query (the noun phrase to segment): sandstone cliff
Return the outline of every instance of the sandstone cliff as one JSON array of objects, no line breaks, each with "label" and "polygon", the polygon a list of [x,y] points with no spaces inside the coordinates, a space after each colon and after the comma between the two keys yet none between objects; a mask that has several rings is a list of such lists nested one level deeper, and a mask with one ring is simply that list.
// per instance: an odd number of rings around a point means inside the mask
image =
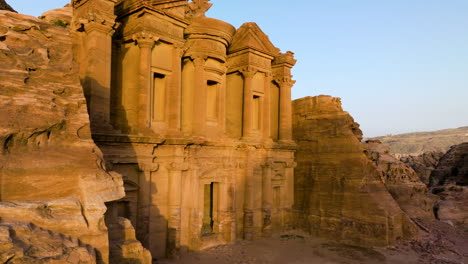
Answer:
[{"label": "sandstone cliff", "polygon": [[463,143],[463,144],[452,146],[448,152],[441,158],[437,166],[430,176],[430,186],[433,192],[440,196],[441,199],[436,207],[436,215],[438,219],[464,228],[468,228],[468,143]]},{"label": "sandstone cliff", "polygon": [[[80,83],[76,66],[72,60],[72,43],[70,31],[63,26],[58,26],[36,18],[0,10],[0,117],[0,201],[0,237],[1,257],[0,262],[5,263],[14,259],[14,263],[96,263],[107,263],[109,251],[108,232],[103,218],[106,210],[105,202],[116,200],[124,196],[123,183],[120,175],[107,171],[100,151],[91,139],[86,103]],[[20,253],[26,248],[38,248],[38,254]],[[55,250],[49,253],[45,248],[49,245]],[[26,239],[25,243],[19,241]]]},{"label": "sandstone cliff", "polygon": [[367,140],[365,144],[364,144],[367,150],[367,155],[371,161],[375,164],[381,174],[381,178],[388,190],[401,207],[403,211],[413,218],[419,218],[434,219],[433,208],[438,199],[437,196],[430,194],[427,187],[420,179],[417,173],[411,168],[391,155],[388,147],[377,140]]},{"label": "sandstone cliff", "polygon": [[416,229],[413,223],[403,212],[387,190],[380,177],[380,173],[371,161],[364,154],[365,149],[360,142],[362,134],[359,127],[348,113],[342,110],[340,99],[326,96],[300,98],[293,102],[293,128],[294,138],[298,144],[298,150],[296,156],[298,165],[295,171],[295,208],[298,214],[298,223],[312,233],[347,243],[368,246],[388,246],[394,244],[398,239],[409,237]]}]

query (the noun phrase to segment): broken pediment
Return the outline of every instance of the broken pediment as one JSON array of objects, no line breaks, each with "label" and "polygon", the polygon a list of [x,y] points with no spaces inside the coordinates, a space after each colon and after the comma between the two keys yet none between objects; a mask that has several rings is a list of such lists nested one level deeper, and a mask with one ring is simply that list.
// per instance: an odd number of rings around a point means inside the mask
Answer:
[{"label": "broken pediment", "polygon": [[272,56],[276,56],[280,53],[280,49],[276,48],[271,42],[268,37],[259,27],[256,23],[250,22],[248,23],[244,23],[237,31],[235,35],[232,43],[228,50],[230,54],[241,51],[247,49],[252,49]]}]

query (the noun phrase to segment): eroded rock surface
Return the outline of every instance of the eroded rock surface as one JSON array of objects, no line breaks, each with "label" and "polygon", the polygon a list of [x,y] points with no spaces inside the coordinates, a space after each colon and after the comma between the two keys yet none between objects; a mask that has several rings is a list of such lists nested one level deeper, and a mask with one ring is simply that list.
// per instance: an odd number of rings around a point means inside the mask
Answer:
[{"label": "eroded rock surface", "polygon": [[295,171],[295,208],[298,212],[299,224],[314,234],[334,239],[342,242],[364,246],[387,246],[395,243],[398,239],[408,237],[415,232],[415,226],[400,208],[387,190],[380,178],[380,173],[371,161],[364,155],[364,148],[360,141],[362,135],[358,125],[348,113],[342,110],[340,99],[326,96],[300,98],[293,102],[293,124],[294,138],[298,144],[298,150],[296,156],[298,165]]},{"label": "eroded rock surface", "polygon": [[0,263],[30,264],[96,264],[96,254],[93,248],[82,244],[78,239],[70,237],[41,228],[33,224],[28,224],[21,222],[0,222]]},{"label": "eroded rock surface", "polygon": [[439,220],[444,221],[453,225],[459,226],[464,228],[468,228],[468,143],[463,143],[452,147],[440,160],[435,170],[431,173],[430,183],[433,193],[436,193],[441,199],[436,207],[436,214]]},{"label": "eroded rock surface", "polygon": [[411,217],[434,219],[433,207],[438,199],[438,197],[428,192],[428,188],[420,179],[418,175],[413,169],[390,154],[390,150],[388,146],[384,145],[378,140],[367,140],[365,144],[364,144],[367,149],[367,155],[372,162],[376,165],[381,174],[381,178],[382,180],[393,197],[404,211]]},{"label": "eroded rock surface", "polygon": [[99,150],[91,139],[86,104],[76,67],[72,60],[72,41],[70,33],[66,28],[47,23],[47,21],[6,11],[0,11],[0,117],[0,166],[1,170],[0,203],[0,218],[6,221],[21,221],[80,240],[84,244],[96,249],[98,261],[106,262],[108,258],[108,242],[107,229],[104,222],[105,202],[115,200],[124,196],[123,185],[121,176],[107,171]]},{"label": "eroded rock surface", "polygon": [[432,151],[430,152],[426,152],[420,155],[416,156],[402,156],[400,159],[401,161],[412,168],[418,175],[421,181],[427,185],[429,184],[430,176],[432,172],[437,166],[439,161],[444,154],[443,152],[438,152]]}]

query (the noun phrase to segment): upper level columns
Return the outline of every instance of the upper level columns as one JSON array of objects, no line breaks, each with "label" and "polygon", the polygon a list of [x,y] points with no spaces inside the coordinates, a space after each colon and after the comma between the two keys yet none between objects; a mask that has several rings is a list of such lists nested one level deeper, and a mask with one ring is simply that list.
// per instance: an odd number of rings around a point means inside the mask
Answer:
[{"label": "upper level columns", "polygon": [[206,108],[207,100],[207,95],[205,73],[205,64],[207,57],[200,55],[193,55],[192,58],[194,63],[195,71],[194,82],[195,92],[193,100],[194,105],[193,120],[193,133],[196,135],[201,136],[205,135],[206,130],[207,106]]},{"label": "upper level columns", "polygon": [[278,140],[284,142],[292,142],[292,113],[291,90],[295,82],[292,80],[291,69],[295,65],[296,61],[294,58],[294,53],[289,51],[276,56],[273,62],[272,68],[274,76],[274,81],[278,84],[279,88],[279,131],[279,135]]},{"label": "upper level columns", "polygon": [[140,49],[139,74],[139,87],[138,91],[135,91],[137,95],[134,99],[138,106],[137,117],[138,115],[138,130],[151,127],[151,83],[151,60],[152,56],[151,53],[156,41],[160,40],[150,33],[144,32],[140,32],[133,37]]},{"label": "upper level columns", "polygon": [[240,71],[244,79],[243,96],[243,114],[242,135],[243,140],[252,136],[253,120],[253,77],[257,71],[250,67],[246,67]]},{"label": "upper level columns", "polygon": [[172,133],[176,133],[180,132],[181,126],[181,91],[182,87],[181,86],[182,58],[186,50],[182,44],[174,44],[173,52],[172,57],[172,78],[171,83],[169,89],[169,97],[170,99],[168,103],[168,125],[169,129]]},{"label": "upper level columns", "polygon": [[286,77],[275,80],[280,87],[279,118],[279,141],[292,141],[292,110],[291,93],[291,89],[295,82],[290,79],[292,77]]},{"label": "upper level columns", "polygon": [[[114,33],[116,24],[114,15],[108,14],[102,14],[102,18],[95,15],[91,15],[80,9],[91,8],[92,3],[88,3],[74,12],[78,13],[74,17],[74,26],[75,30],[74,35],[75,41],[81,45],[75,47],[75,59],[80,62],[80,77],[82,82],[90,116],[91,126],[93,133],[111,130],[110,121],[111,76],[112,44],[112,36]],[[109,5],[114,5],[110,1]]]},{"label": "upper level columns", "polygon": [[272,80],[272,76],[271,72],[269,72],[265,74],[264,86],[263,115],[263,138],[266,140],[271,140],[271,91],[270,87]]}]

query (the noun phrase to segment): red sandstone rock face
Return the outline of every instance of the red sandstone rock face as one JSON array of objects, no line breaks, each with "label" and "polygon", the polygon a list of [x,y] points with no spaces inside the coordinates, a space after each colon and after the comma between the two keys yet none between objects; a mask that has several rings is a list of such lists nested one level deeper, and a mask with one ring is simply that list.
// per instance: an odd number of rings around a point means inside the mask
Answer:
[{"label": "red sandstone rock face", "polygon": [[434,219],[433,208],[438,198],[438,197],[429,193],[427,187],[420,179],[418,175],[413,169],[397,159],[391,154],[388,146],[384,145],[379,140],[369,140],[364,144],[367,149],[367,155],[372,162],[376,165],[381,175],[382,180],[393,197],[398,203],[404,212],[405,212],[411,217]]},{"label": "red sandstone rock face", "polygon": [[431,151],[433,152],[426,152],[420,155],[416,156],[404,156],[400,158],[401,161],[412,168],[418,175],[421,181],[427,185],[429,184],[430,174],[431,176],[432,171],[436,168],[439,161],[445,153],[441,152],[437,152]]},{"label": "red sandstone rock face", "polygon": [[440,160],[436,168],[432,173],[430,179],[431,190],[442,198],[436,206],[436,214],[438,219],[463,228],[468,228],[468,143],[463,143],[452,147]]},{"label": "red sandstone rock face", "polygon": [[[124,196],[121,175],[106,171],[100,152],[90,137],[89,120],[76,66],[72,61],[72,45],[70,31],[63,27],[47,23],[36,18],[0,10],[0,117],[0,206],[0,219],[7,221],[19,221],[30,223],[53,232],[75,238],[97,250],[97,258],[106,261],[108,253],[108,244],[107,229],[104,223],[105,202],[115,200]],[[15,263],[37,263],[25,257],[24,262],[16,258]]]},{"label": "red sandstone rock face", "polygon": [[340,99],[326,96],[300,98],[293,102],[293,133],[298,145],[296,156],[298,165],[295,171],[295,208],[297,212],[299,225],[305,228],[314,234],[334,239],[343,242],[363,246],[387,246],[393,244],[400,238],[410,237],[415,230],[415,226],[403,212],[387,190],[380,178],[380,173],[371,161],[364,155],[364,148],[360,141],[362,134],[351,116],[342,110]]}]

